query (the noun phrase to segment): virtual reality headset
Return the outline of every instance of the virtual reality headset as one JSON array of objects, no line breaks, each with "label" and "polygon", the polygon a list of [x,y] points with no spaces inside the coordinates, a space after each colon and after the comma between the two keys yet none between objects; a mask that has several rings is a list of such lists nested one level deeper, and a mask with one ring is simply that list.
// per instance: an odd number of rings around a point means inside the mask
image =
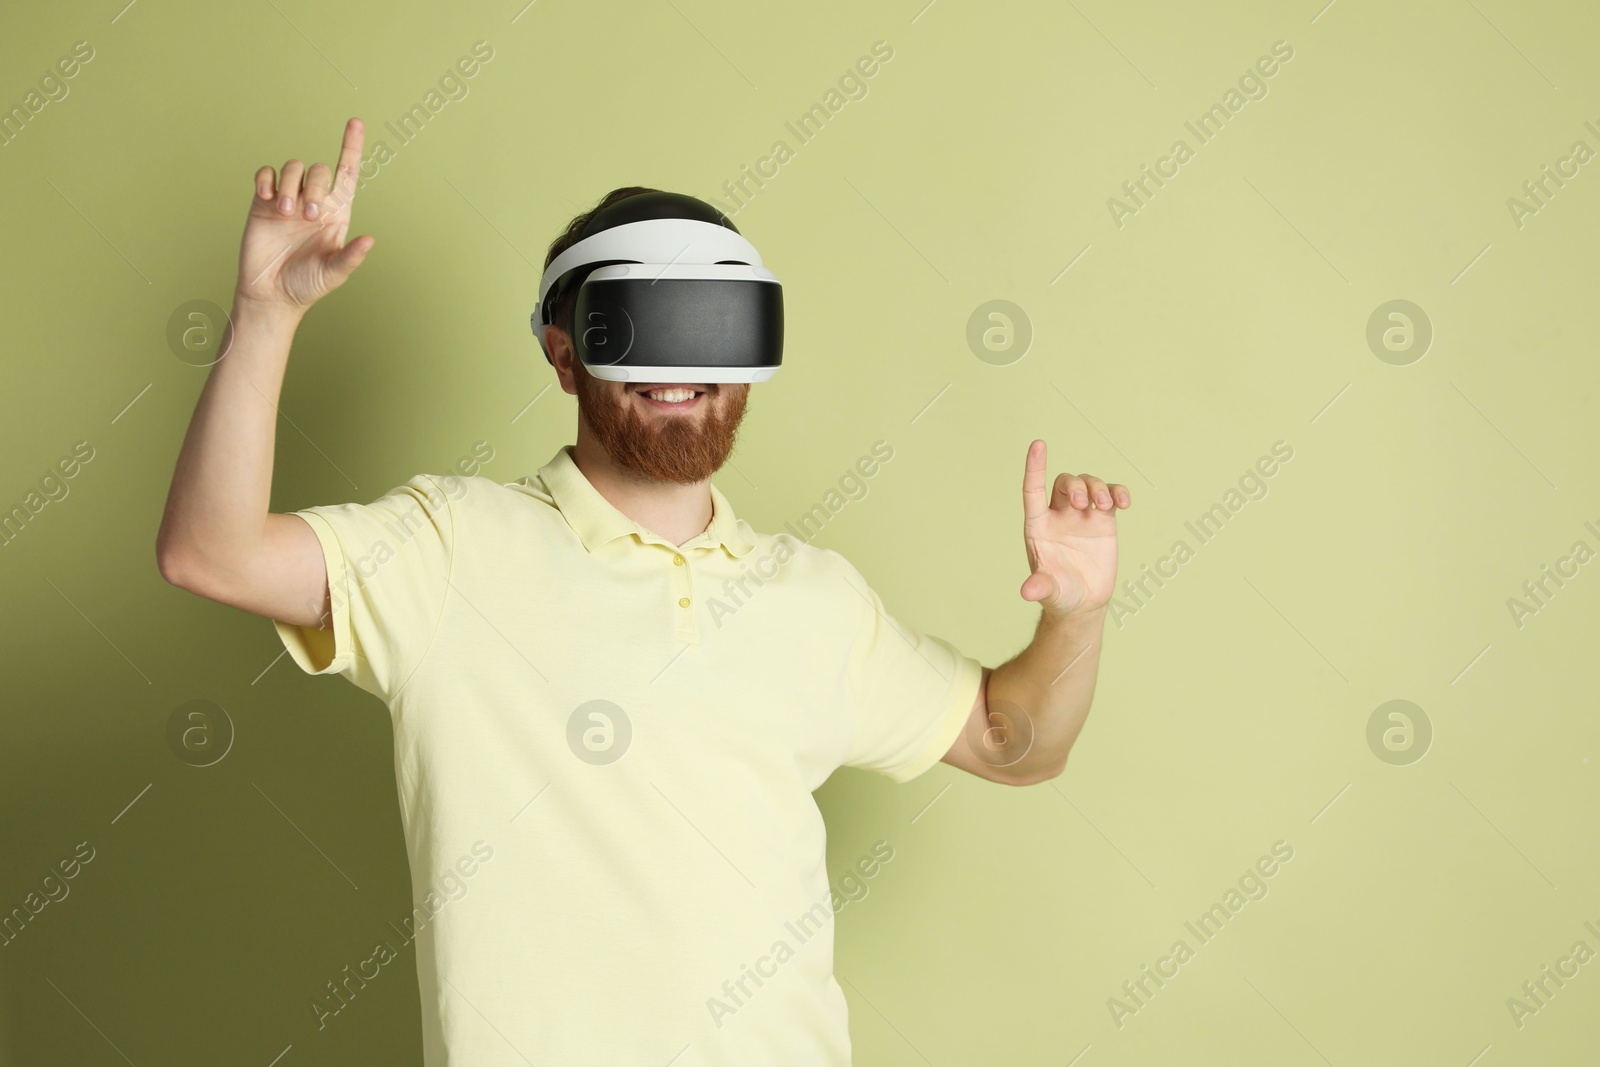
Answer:
[{"label": "virtual reality headset", "polygon": [[777,278],[763,267],[760,255],[719,210],[691,196],[652,191],[625,198],[594,215],[573,244],[550,262],[541,279],[537,309],[529,316],[533,331],[548,361],[552,358],[544,335],[563,296],[576,290],[571,341],[581,362],[595,378],[623,382],[712,383],[762,382],[771,379],[781,363],[783,332],[782,288]]}]

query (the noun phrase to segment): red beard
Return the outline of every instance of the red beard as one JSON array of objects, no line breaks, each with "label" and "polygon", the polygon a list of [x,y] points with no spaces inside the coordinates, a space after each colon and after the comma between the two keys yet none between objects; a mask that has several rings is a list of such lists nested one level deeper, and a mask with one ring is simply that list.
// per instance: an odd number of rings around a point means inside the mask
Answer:
[{"label": "red beard", "polygon": [[709,384],[702,400],[704,412],[646,420],[626,396],[617,398],[603,389],[580,363],[573,368],[580,415],[615,463],[651,480],[688,484],[704,481],[724,465],[732,451],[748,399],[749,386]]}]

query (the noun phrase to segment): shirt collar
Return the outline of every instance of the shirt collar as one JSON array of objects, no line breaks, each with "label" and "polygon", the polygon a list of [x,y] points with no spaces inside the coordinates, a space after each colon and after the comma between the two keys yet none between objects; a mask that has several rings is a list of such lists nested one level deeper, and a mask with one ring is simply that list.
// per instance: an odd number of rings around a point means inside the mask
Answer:
[{"label": "shirt collar", "polygon": [[[614,539],[632,534],[644,541],[666,543],[664,539],[646,530],[618,510],[595,489],[577,466],[572,456],[573,446],[565,444],[538,474],[566,521],[578,535],[586,550],[591,552]],[[731,505],[715,485],[708,483],[714,513],[706,530],[678,547],[684,548],[720,545],[735,557],[741,557],[755,547],[743,524],[734,514]]]}]

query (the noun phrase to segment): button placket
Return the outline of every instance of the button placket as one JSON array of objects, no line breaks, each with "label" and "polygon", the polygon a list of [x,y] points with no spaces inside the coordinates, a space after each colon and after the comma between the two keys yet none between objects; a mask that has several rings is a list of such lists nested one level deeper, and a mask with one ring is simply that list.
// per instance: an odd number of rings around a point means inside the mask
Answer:
[{"label": "button placket", "polygon": [[690,642],[698,642],[699,634],[693,577],[693,569],[683,551],[674,551],[672,558],[673,583],[676,594],[672,609],[675,613],[675,633],[679,639]]}]

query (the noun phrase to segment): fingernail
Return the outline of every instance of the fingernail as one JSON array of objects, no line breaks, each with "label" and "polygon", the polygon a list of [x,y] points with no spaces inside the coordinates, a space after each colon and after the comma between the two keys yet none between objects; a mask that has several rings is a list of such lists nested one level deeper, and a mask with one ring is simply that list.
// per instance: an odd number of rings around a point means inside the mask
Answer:
[{"label": "fingernail", "polygon": [[318,203],[312,202],[307,205],[305,213],[308,219],[313,219],[318,216],[320,209]]},{"label": "fingernail", "polygon": [[293,201],[292,197],[284,196],[279,200],[279,210],[285,213],[292,211]]}]

